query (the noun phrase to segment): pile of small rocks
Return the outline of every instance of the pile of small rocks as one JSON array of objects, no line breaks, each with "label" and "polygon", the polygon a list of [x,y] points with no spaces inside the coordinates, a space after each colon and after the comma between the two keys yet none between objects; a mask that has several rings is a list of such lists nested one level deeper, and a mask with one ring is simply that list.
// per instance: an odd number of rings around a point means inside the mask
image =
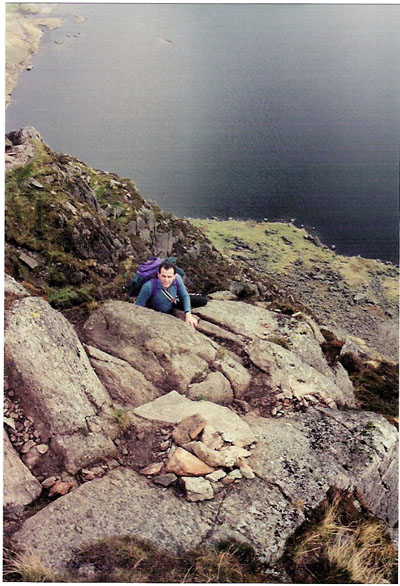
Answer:
[{"label": "pile of small rocks", "polygon": [[254,444],[244,447],[232,444],[233,439],[218,431],[212,426],[199,414],[194,414],[183,419],[172,432],[168,430],[161,430],[164,436],[161,445],[160,460],[150,464],[141,470],[141,474],[153,479],[154,483],[165,488],[173,485],[182,488],[188,501],[199,501],[211,499],[228,485],[243,478],[250,479],[255,478],[254,472],[246,462],[246,458],[250,457]]},{"label": "pile of small rocks", "polygon": [[49,446],[41,441],[39,432],[34,428],[33,419],[29,416],[25,416],[24,411],[18,399],[14,396],[14,392],[10,391],[4,400],[4,421],[8,429],[10,440],[14,447],[21,455],[22,459],[29,469],[38,458],[49,450]]},{"label": "pile of small rocks", "polygon": [[281,417],[290,412],[303,411],[311,406],[316,406],[318,405],[324,407],[335,408],[336,404],[331,398],[323,398],[314,394],[300,395],[295,392],[287,391],[286,390],[276,395],[276,399],[278,400],[278,404],[272,409],[271,414],[274,417]]}]

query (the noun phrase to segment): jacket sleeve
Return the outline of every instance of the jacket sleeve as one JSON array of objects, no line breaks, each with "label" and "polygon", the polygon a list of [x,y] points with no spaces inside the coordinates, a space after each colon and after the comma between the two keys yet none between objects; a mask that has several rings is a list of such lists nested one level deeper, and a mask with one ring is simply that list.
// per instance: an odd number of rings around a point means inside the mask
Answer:
[{"label": "jacket sleeve", "polygon": [[187,312],[191,312],[191,304],[189,295],[187,290],[180,275],[177,275],[176,280],[178,292],[180,298],[183,302],[185,314]]},{"label": "jacket sleeve", "polygon": [[152,290],[152,286],[151,281],[146,281],[148,282],[144,283],[140,291],[136,301],[135,304],[139,306],[146,307],[146,303],[151,296]]}]

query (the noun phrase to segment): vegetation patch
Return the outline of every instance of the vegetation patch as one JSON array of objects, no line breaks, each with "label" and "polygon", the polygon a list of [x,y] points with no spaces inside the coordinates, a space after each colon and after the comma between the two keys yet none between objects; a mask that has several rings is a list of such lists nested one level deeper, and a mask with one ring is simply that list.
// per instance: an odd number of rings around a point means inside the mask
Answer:
[{"label": "vegetation patch", "polygon": [[90,567],[92,571],[92,581],[98,582],[181,583],[260,583],[264,581],[266,576],[265,569],[256,559],[254,551],[250,546],[233,541],[221,542],[214,548],[200,547],[192,551],[178,555],[174,555],[158,550],[148,542],[129,536],[121,538],[111,538],[99,541],[78,552],[70,568],[71,575],[78,571],[80,567]]},{"label": "vegetation patch", "polygon": [[381,361],[376,365],[372,363],[365,362],[355,355],[351,353],[347,353],[340,357],[340,361],[348,372],[355,389],[356,400],[359,408],[364,410],[377,412],[387,417],[389,421],[395,424],[398,422],[399,404],[398,390],[399,386],[398,365],[385,361]]},{"label": "vegetation patch", "polygon": [[65,309],[88,302],[92,301],[93,299],[88,290],[84,288],[81,288],[77,290],[72,288],[73,287],[68,286],[52,292],[49,296],[48,300],[51,306],[57,309]]},{"label": "vegetation patch", "polygon": [[4,555],[3,576],[4,582],[41,582],[46,583],[63,581],[60,577],[47,568],[37,555],[28,551],[24,552],[14,552],[11,550],[5,550]]},{"label": "vegetation patch", "polygon": [[288,550],[289,573],[294,583],[357,584],[355,583],[368,584],[397,583],[397,552],[382,522],[371,517],[363,508],[356,495],[342,491],[332,490],[328,497],[316,511],[312,520],[303,525],[291,539]]}]

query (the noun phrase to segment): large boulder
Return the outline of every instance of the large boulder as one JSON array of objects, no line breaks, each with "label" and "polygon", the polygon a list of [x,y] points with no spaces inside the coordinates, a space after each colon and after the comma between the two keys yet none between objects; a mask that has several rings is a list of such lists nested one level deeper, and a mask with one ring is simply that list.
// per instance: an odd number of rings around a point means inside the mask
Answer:
[{"label": "large boulder", "polygon": [[117,434],[111,415],[112,400],[93,370],[85,351],[73,328],[65,318],[41,298],[27,297],[14,302],[6,316],[5,347],[6,362],[9,384],[14,390],[27,416],[31,418],[43,441],[50,444],[50,449],[40,460],[40,464],[49,463],[45,473],[51,473],[54,467],[65,466],[72,474],[94,460],[113,455],[116,450],[112,439]]},{"label": "large boulder", "polygon": [[17,546],[28,548],[38,556],[46,566],[56,571],[62,570],[71,559],[76,549],[95,540],[111,536],[134,536],[140,539],[146,539],[176,554],[197,546],[211,529],[217,506],[212,507],[213,513],[206,515],[196,506],[178,497],[172,492],[168,492],[148,483],[146,479],[131,470],[118,468],[102,478],[83,485],[73,492],[57,500],[26,521],[21,529],[14,537],[14,541]]},{"label": "large boulder", "polygon": [[394,527],[398,521],[397,498],[398,464],[398,436],[396,428],[382,416],[371,412],[344,412],[334,409],[320,408],[301,413],[297,413],[280,420],[259,418],[249,415],[244,417],[257,437],[257,444],[249,459],[250,464],[258,476],[273,483],[291,501],[301,501],[305,504],[315,506],[325,495],[328,487],[333,486],[340,488],[357,488],[372,512],[389,525]]},{"label": "large boulder", "polygon": [[[259,305],[250,305],[243,302],[233,301],[212,300],[204,307],[196,309],[193,311],[202,318],[201,325],[202,331],[212,333],[217,328],[221,331],[225,331],[228,337],[236,336],[240,345],[244,345],[240,340],[247,338],[248,343],[260,340],[268,341],[279,344],[293,352],[300,361],[313,368],[325,376],[332,376],[331,369],[322,352],[321,345],[325,340],[317,325],[311,317],[300,312],[292,316],[286,315],[268,310]],[[223,334],[219,334],[219,338],[223,338]],[[218,336],[218,332],[214,335]]]},{"label": "large boulder", "polygon": [[24,506],[31,503],[42,493],[42,487],[38,481],[20,459],[18,454],[13,447],[6,432],[4,432],[4,469],[3,506],[16,505]]},{"label": "large boulder", "polygon": [[209,364],[214,360],[217,350],[217,345],[182,321],[170,315],[157,312],[125,302],[117,301],[109,301],[92,314],[84,326],[84,334],[90,344],[125,361],[144,375],[146,379],[165,391],[173,389],[185,392],[193,379],[208,370]]}]

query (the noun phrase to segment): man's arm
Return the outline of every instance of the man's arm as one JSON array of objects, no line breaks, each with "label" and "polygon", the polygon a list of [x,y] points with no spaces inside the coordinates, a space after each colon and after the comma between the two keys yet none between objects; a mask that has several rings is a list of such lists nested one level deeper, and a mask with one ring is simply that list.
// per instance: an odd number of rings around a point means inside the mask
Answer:
[{"label": "man's arm", "polygon": [[184,309],[184,313],[191,312],[191,308],[190,297],[181,277],[177,274],[176,279],[177,288],[180,300],[183,302]]},{"label": "man's arm", "polygon": [[191,306],[190,297],[185,286],[181,277],[178,274],[176,278],[178,293],[180,298],[183,302],[185,315],[185,322],[189,325],[193,327],[197,327],[198,321],[196,317],[191,314]]},{"label": "man's arm", "polygon": [[151,281],[147,281],[142,287],[140,291],[136,301],[135,304],[139,306],[146,307],[147,302],[151,296],[152,292],[152,285]]}]

